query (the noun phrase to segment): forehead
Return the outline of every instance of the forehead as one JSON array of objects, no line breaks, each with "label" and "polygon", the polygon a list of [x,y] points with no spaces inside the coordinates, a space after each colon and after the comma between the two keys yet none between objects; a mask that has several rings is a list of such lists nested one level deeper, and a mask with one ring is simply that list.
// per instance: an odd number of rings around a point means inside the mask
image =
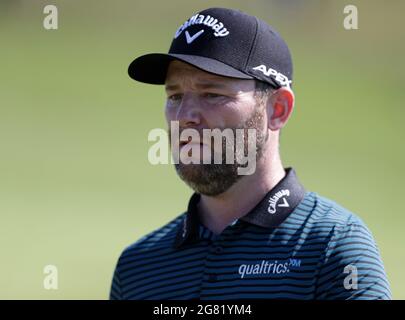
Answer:
[{"label": "forehead", "polygon": [[248,91],[254,89],[254,80],[245,80],[221,76],[206,72],[191,65],[177,60],[173,60],[175,61],[170,62],[168,69],[165,83],[166,87],[174,84],[179,85],[183,82],[190,84],[219,84],[224,87],[230,88],[234,88],[239,90]]}]

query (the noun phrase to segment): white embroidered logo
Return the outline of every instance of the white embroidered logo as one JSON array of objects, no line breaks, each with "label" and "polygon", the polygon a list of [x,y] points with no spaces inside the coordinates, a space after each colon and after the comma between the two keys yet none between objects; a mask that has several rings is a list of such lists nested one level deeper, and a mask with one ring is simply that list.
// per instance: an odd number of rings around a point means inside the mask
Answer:
[{"label": "white embroidered logo", "polygon": [[195,34],[192,36],[191,37],[188,31],[185,31],[186,39],[187,43],[189,44],[191,43],[197,38],[205,31],[203,30],[201,30]]},{"label": "white embroidered logo", "polygon": [[288,77],[279,72],[274,69],[270,68],[268,68],[264,65],[260,65],[253,68],[253,70],[257,70],[262,72],[265,76],[269,77],[272,76],[275,81],[282,86],[285,86],[289,88],[292,81],[288,79]]},{"label": "white embroidered logo", "polygon": [[241,279],[248,278],[257,278],[263,275],[269,277],[272,275],[286,274],[292,271],[298,271],[302,267],[302,263],[301,259],[291,258],[290,259],[281,261],[275,260],[276,261],[266,260],[262,260],[261,263],[251,264],[243,264],[239,265],[238,272]]},{"label": "white embroidered logo", "polygon": [[[209,15],[205,16],[198,13],[189,19],[182,25],[178,29],[175,34],[174,39],[178,38],[184,30],[185,31],[190,25],[204,25],[210,27],[214,32],[214,37],[225,37],[230,33],[224,25],[224,24],[213,17]],[[195,35],[192,37],[188,36],[186,31],[186,39],[188,44],[195,40]],[[197,33],[198,35],[197,37],[201,34]]]},{"label": "white embroidered logo", "polygon": [[283,203],[279,204],[278,207],[289,207],[289,203],[287,201],[285,197],[287,197],[290,195],[290,191],[288,189],[284,189],[279,191],[269,199],[269,204],[268,211],[271,215],[272,214],[276,213],[277,208],[277,204],[280,199],[283,199]]}]

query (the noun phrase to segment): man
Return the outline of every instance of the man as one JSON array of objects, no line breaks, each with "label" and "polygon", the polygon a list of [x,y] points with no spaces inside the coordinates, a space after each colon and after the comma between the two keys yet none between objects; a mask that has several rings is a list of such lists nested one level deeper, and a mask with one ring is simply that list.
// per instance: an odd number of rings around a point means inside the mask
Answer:
[{"label": "man", "polygon": [[[189,202],[187,211],[157,230],[145,236],[124,250],[117,263],[110,294],[110,299],[242,299],[247,298],[270,299],[390,299],[391,295],[384,269],[377,247],[370,232],[360,218],[334,202],[312,192],[306,191],[299,181],[293,168],[283,168],[279,152],[279,137],[294,108],[294,95],[292,89],[292,64],[289,49],[279,34],[263,21],[239,11],[220,8],[210,8],[194,15],[177,29],[168,54],[151,54],[142,56],[133,61],[129,68],[129,75],[137,81],[165,85],[167,96],[165,113],[170,131],[177,122],[180,133],[188,129],[194,129],[199,133],[207,129],[230,129],[233,134],[242,129],[244,140],[236,144],[235,158],[240,160],[254,145],[255,169],[247,174],[239,174],[246,164],[241,161],[234,163],[197,163],[204,157],[196,151],[208,152],[229,151],[230,144],[222,144],[220,148],[212,148],[211,139],[202,138],[199,142],[183,136],[171,143],[180,147],[180,154],[193,157],[194,162],[179,161],[176,165],[177,174],[195,191]],[[248,138],[249,129],[254,129],[254,140]]]}]

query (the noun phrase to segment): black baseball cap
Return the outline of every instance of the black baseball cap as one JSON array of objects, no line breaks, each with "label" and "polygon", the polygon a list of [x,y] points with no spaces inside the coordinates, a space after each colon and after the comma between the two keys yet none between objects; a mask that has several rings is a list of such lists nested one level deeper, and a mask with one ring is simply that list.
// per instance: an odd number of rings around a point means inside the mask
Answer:
[{"label": "black baseball cap", "polygon": [[195,14],[179,27],[176,31],[168,53],[154,53],[143,55],[137,58],[129,65],[128,73],[131,78],[141,82],[153,84],[164,84],[169,63],[174,60],[179,60],[203,70],[217,75],[242,79],[256,79],[268,83],[274,88],[291,87],[292,81],[292,60],[288,46],[278,33],[264,21],[240,11],[226,8],[210,8]]}]

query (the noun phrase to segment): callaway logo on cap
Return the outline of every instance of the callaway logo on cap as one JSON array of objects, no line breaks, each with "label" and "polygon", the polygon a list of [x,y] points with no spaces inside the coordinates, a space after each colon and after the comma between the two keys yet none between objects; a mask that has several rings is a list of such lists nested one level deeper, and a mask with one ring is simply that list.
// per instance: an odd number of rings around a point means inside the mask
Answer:
[{"label": "callaway logo on cap", "polygon": [[154,84],[164,84],[169,63],[174,60],[179,60],[190,64],[204,71],[223,76],[244,79],[256,79],[271,84],[274,88],[285,87],[290,87],[292,82],[292,64],[290,52],[287,45],[277,32],[265,22],[255,17],[236,10],[223,8],[210,8],[193,15],[176,29],[168,54],[154,53],[140,56],[131,63],[128,70],[130,77],[138,81]]}]

